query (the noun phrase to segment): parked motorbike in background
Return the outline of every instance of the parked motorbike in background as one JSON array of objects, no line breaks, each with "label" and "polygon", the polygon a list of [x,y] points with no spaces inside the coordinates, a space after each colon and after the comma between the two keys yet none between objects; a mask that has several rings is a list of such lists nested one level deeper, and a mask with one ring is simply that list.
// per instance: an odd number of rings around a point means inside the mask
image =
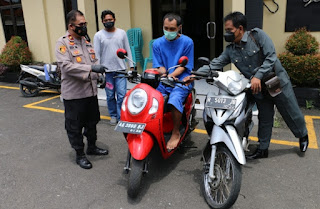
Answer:
[{"label": "parked motorbike in background", "polygon": [[[41,90],[48,90],[53,89],[60,93],[61,83],[61,79],[59,74],[57,70],[57,65],[45,64],[44,66],[26,65],[20,65],[21,71],[18,81],[20,84],[20,91],[24,97],[33,97],[38,95]],[[105,88],[106,83],[104,75],[100,74],[97,83],[97,88]]]},{"label": "parked motorbike in background", "polygon": [[[159,73],[151,69],[145,70],[142,76],[135,70],[125,75],[131,83],[139,83],[127,93],[123,101],[121,109],[121,117],[115,129],[116,131],[123,132],[128,145],[128,153],[125,168],[126,173],[129,173],[128,188],[128,196],[132,198],[136,197],[139,192],[143,174],[148,173],[148,159],[151,149],[157,144],[159,147],[162,157],[166,159],[172,155],[177,149],[171,150],[167,150],[166,145],[170,138],[173,127],[172,117],[171,112],[167,106],[168,96],[164,98],[162,94],[156,89],[160,81],[165,85],[173,87],[178,84],[183,88],[183,82],[172,78],[164,77],[160,77]],[[193,131],[198,122],[195,119],[196,110],[194,109],[196,94],[194,88],[187,97],[184,105],[184,109],[180,127],[180,131],[181,137],[179,141],[178,146],[183,142],[191,131]],[[123,59],[127,58],[125,49],[118,49],[117,56]],[[184,66],[188,63],[187,57],[181,57],[178,65],[173,67]]]},{"label": "parked motorbike in background", "polygon": [[32,97],[38,95],[39,91],[42,90],[56,89],[54,90],[60,91],[61,83],[60,77],[58,76],[57,69],[57,65],[45,64],[44,66],[26,65],[20,65],[21,69],[21,72],[18,81],[20,85],[20,91],[24,97]]},{"label": "parked motorbike in background", "polygon": [[[192,72],[197,79],[206,79],[207,83],[217,87],[217,92],[209,92],[206,97],[205,102],[205,107],[203,113],[203,119],[206,130],[209,136],[209,140],[203,151],[203,166],[201,188],[204,197],[206,201],[211,208],[220,209],[230,208],[234,204],[238,197],[240,190],[242,177],[241,168],[246,162],[244,150],[246,150],[248,145],[248,136],[253,126],[252,115],[252,109],[254,105],[253,101],[249,100],[246,91],[251,85],[248,79],[236,72],[231,70],[224,72],[219,72],[211,70],[208,75],[200,72]],[[199,61],[207,65],[211,62],[206,58],[199,58]]]}]

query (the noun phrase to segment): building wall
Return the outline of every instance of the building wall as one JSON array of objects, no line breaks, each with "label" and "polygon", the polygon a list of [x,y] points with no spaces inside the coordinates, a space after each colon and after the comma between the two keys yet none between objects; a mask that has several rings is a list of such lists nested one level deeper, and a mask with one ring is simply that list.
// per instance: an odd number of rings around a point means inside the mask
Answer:
[{"label": "building wall", "polygon": [[[277,54],[284,52],[285,50],[284,46],[286,41],[288,38],[292,33],[293,32],[285,32],[285,25],[286,11],[287,1],[276,1],[279,5],[279,10],[274,14],[270,13],[267,9],[268,8],[264,7],[263,25],[263,29],[270,37],[273,41],[276,49]],[[265,3],[272,9],[276,8],[271,0],[265,0]],[[319,43],[320,41],[320,32],[311,32],[312,35],[316,37]]]},{"label": "building wall", "polygon": [[[224,16],[225,16],[231,12],[239,11],[240,12],[245,13],[245,0],[224,0]],[[223,68],[224,70],[224,71],[232,69],[235,70],[237,70],[236,66],[233,64],[229,64]],[[224,47],[226,47],[228,43],[224,41]]]},{"label": "building wall", "polygon": [[[25,25],[29,46],[35,61],[51,62],[55,61],[55,57],[54,53],[56,40],[66,32],[65,25],[64,9],[62,0],[57,1],[47,0],[22,0],[22,6],[24,13]],[[148,44],[152,37],[152,25],[151,0],[97,0],[99,30],[104,28],[100,18],[101,12],[106,9],[112,10],[116,15],[116,26],[125,30],[135,27],[140,27],[143,32],[143,36],[144,44],[143,53],[145,57],[149,57],[149,48]],[[277,52],[280,53],[284,51],[284,44],[287,39],[292,33],[285,31],[286,1],[278,1],[279,9],[277,13],[273,14],[264,8],[263,30],[266,31],[274,42]],[[88,33],[92,40],[96,30],[95,13],[93,1],[85,0],[78,0],[78,7],[85,15],[88,25]],[[234,11],[239,11],[244,13],[245,9],[245,0],[224,0],[224,15]],[[5,46],[5,39],[2,24],[0,24],[0,50]],[[275,8],[271,0],[263,1],[272,8]],[[320,41],[320,32],[312,32],[313,35]]]},{"label": "building wall", "polygon": [[62,1],[42,0],[22,0],[22,6],[24,14],[25,25],[29,48],[33,54],[34,61],[50,62],[54,61],[55,57],[54,52],[56,40],[65,33],[65,25],[63,5]]},{"label": "building wall", "polygon": [[100,16],[102,11],[108,9],[112,10],[116,16],[116,26],[127,31],[128,29],[138,27],[142,29],[144,44],[143,53],[145,57],[149,55],[148,43],[152,38],[151,7],[150,0],[120,0],[116,1],[112,0],[98,0],[97,4],[98,6],[99,25],[99,29],[105,28],[101,22]]},{"label": "building wall", "polygon": [[131,15],[130,4],[130,0],[116,0],[118,1],[112,0],[98,0],[97,2],[98,12],[99,24],[99,28],[100,30],[104,28],[104,27],[101,21],[101,14],[103,10],[107,10],[108,9],[114,12],[115,13],[116,21],[115,26],[122,29],[127,30],[131,28]]},{"label": "building wall", "polygon": [[93,41],[93,37],[96,32],[96,28],[95,11],[93,0],[92,1],[84,0],[78,0],[78,11],[79,9],[83,13],[85,17],[87,22],[88,22],[87,31],[88,29],[88,34],[92,41]]},{"label": "building wall", "polygon": [[3,27],[1,16],[0,14],[0,22],[1,20],[0,25],[0,53],[4,47],[6,43],[4,32]]},{"label": "building wall", "polygon": [[131,16],[131,21],[132,27],[138,27],[142,29],[142,32],[144,44],[143,53],[144,57],[148,57],[149,55],[149,42],[152,38],[152,22],[151,5],[151,1],[149,0],[130,0]]}]

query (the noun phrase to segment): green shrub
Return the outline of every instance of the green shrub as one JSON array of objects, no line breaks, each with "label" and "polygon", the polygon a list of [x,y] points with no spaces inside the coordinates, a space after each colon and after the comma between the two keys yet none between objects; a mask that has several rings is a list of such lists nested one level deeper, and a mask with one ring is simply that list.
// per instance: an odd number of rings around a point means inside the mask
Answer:
[{"label": "green shrub", "polygon": [[288,73],[293,84],[294,84],[301,87],[314,87],[318,86],[318,79],[320,75],[320,56],[319,54],[313,55],[309,54],[301,56],[296,56],[289,52],[286,52],[279,55],[279,59],[284,67]]},{"label": "green shrub", "polygon": [[313,54],[317,53],[319,48],[319,44],[315,37],[314,37],[307,31],[305,27],[299,29],[292,34],[287,41],[285,47],[285,49],[295,55],[300,55]]},{"label": "green shrub", "polygon": [[319,45],[317,41],[305,28],[301,28],[293,33],[286,42],[285,47],[288,51],[283,53],[279,55],[279,59],[281,63],[288,73],[290,77],[293,84],[300,87],[318,87],[319,85],[318,79],[320,78],[320,54],[318,53]]},{"label": "green shrub", "polygon": [[8,67],[0,63],[0,75],[4,74],[8,69]]},{"label": "green shrub", "polygon": [[17,36],[12,36],[5,46],[0,56],[0,63],[4,64],[4,65],[13,67],[14,68],[18,67],[21,64],[28,64],[32,62],[32,55],[28,47],[26,42],[21,39],[21,37]]}]

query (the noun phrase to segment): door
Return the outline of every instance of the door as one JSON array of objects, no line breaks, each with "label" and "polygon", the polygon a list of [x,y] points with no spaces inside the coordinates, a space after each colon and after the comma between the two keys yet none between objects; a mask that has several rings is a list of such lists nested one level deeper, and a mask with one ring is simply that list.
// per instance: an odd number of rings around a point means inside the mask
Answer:
[{"label": "door", "polygon": [[223,49],[223,1],[219,0],[152,0],[152,12],[153,34],[153,38],[157,38],[163,36],[163,16],[168,13],[174,13],[178,14],[182,17],[183,21],[182,29],[181,33],[190,37],[194,42],[195,70],[198,66],[196,61],[198,57],[207,57],[211,59],[220,55]]}]

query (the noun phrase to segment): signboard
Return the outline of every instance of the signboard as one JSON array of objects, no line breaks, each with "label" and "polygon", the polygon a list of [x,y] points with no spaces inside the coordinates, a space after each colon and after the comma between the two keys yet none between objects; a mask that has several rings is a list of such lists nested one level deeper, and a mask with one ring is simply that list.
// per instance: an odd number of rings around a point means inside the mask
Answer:
[{"label": "signboard", "polygon": [[292,32],[299,28],[305,27],[310,31],[320,31],[320,26],[319,22],[320,18],[320,0],[287,0],[286,18],[285,31],[288,32]]}]

